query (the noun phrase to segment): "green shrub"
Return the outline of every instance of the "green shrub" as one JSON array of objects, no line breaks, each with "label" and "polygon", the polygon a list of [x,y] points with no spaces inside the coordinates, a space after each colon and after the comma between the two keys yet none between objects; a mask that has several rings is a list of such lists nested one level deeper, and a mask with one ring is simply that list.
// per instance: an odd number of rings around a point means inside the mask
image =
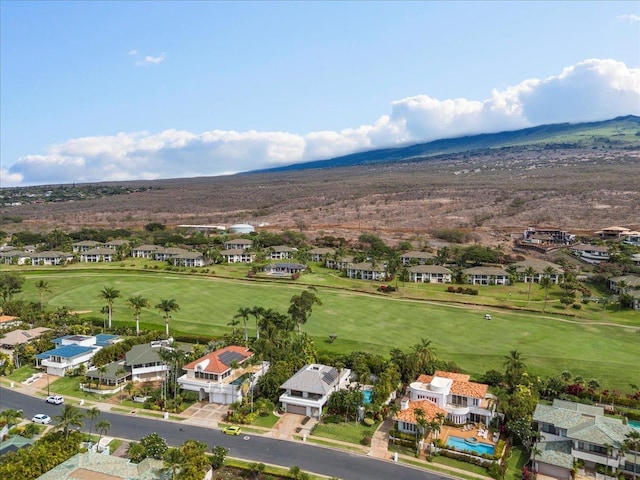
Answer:
[{"label": "green shrub", "polygon": [[375,423],[375,421],[373,419],[369,418],[364,418],[363,420],[363,424],[370,427],[374,425]]}]

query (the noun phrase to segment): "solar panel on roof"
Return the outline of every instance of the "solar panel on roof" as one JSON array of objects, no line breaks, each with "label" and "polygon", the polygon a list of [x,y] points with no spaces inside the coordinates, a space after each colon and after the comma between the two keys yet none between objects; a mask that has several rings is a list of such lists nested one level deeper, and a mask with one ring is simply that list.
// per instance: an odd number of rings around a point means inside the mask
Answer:
[{"label": "solar panel on roof", "polygon": [[230,366],[234,360],[239,362],[245,359],[244,355],[238,352],[232,351],[226,351],[218,355],[219,360],[225,365]]},{"label": "solar panel on roof", "polygon": [[325,383],[330,384],[332,384],[338,377],[338,371],[334,368],[332,368],[332,369],[324,373],[322,379]]}]

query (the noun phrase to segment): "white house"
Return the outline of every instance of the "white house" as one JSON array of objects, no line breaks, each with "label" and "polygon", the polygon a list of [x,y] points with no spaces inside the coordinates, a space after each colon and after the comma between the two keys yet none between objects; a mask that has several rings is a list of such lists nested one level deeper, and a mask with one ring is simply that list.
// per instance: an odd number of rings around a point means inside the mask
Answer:
[{"label": "white house", "polygon": [[160,351],[164,349],[170,349],[169,343],[165,341],[156,341],[145,344],[133,345],[129,351],[125,354],[125,368],[130,371],[132,382],[139,382],[159,380],[163,379],[168,368],[166,364],[160,357]]},{"label": "white house", "polygon": [[607,246],[603,246],[586,244],[578,244],[570,247],[571,253],[588,263],[594,264],[598,264],[604,261],[609,261],[610,255]]},{"label": "white house", "polygon": [[252,263],[255,259],[255,253],[251,252],[247,249],[236,248],[236,249],[224,250],[219,253],[224,258],[227,263]]},{"label": "white house", "polygon": [[243,384],[248,381],[246,389],[253,388],[257,380],[268,368],[268,363],[264,362],[262,366],[252,369],[247,364],[253,354],[247,347],[231,345],[210,353],[184,366],[185,374],[178,378],[178,383],[183,390],[198,392],[199,401],[206,401],[210,403],[229,404],[242,400],[243,392]]},{"label": "white house", "polygon": [[174,266],[191,267],[203,267],[205,263],[204,255],[199,252],[185,252],[174,256],[171,259],[171,261]]},{"label": "white house", "polygon": [[375,280],[382,281],[386,279],[386,267],[382,264],[374,266],[372,263],[366,262],[346,266],[346,274],[348,278],[367,280]]},{"label": "white house", "polygon": [[444,267],[436,265],[417,265],[409,268],[409,281],[419,283],[451,283],[452,279],[452,271]]},{"label": "white house", "polygon": [[31,261],[32,265],[36,266],[40,266],[63,265],[68,262],[73,260],[73,254],[57,251],[44,251],[37,253],[31,254]]},{"label": "white house", "polygon": [[466,269],[462,271],[466,275],[468,284],[479,285],[509,285],[510,281],[508,272],[501,268],[486,266],[479,266]]},{"label": "white house", "polygon": [[89,366],[91,360],[97,351],[104,347],[120,341],[117,335],[99,334],[95,336],[75,335],[66,336],[53,340],[57,348],[36,355],[36,364],[45,367],[48,374],[56,376],[64,376],[66,371],[74,369],[81,365]]},{"label": "white house", "polygon": [[103,243],[96,241],[88,240],[77,242],[72,244],[72,249],[73,253],[81,253],[95,248],[102,247]]},{"label": "white house", "polygon": [[277,246],[270,247],[269,258],[275,260],[287,259],[292,258],[297,251],[297,248],[290,247],[285,245],[281,245]]},{"label": "white house", "polygon": [[154,259],[155,254],[161,247],[154,245],[141,245],[131,249],[131,256],[135,258],[139,258]]},{"label": "white house", "polygon": [[424,265],[435,258],[433,254],[426,252],[411,251],[401,254],[399,257],[401,261],[403,266],[416,265]]},{"label": "white house", "polygon": [[253,244],[252,240],[241,238],[230,240],[225,241],[223,245],[226,250],[240,249],[245,250],[250,249]]},{"label": "white house", "polygon": [[323,262],[327,258],[335,255],[335,249],[331,248],[321,247],[310,249],[309,253],[313,262]]},{"label": "white house", "polygon": [[640,246],[640,232],[634,231],[627,233],[625,239],[622,243],[628,244],[634,246]]},{"label": "white house", "polygon": [[[564,272],[561,266],[541,259],[527,259],[527,260],[516,262],[513,265],[516,269],[518,281],[526,283],[539,283],[541,279],[545,276],[544,272],[548,270],[550,272],[549,277],[552,283],[557,284],[561,281]],[[529,276],[525,275],[525,273],[530,267],[535,271],[535,275]]]},{"label": "white house", "polygon": [[116,253],[115,249],[99,247],[83,251],[80,254],[80,262],[92,263],[105,262],[111,262],[115,260]]},{"label": "white house", "polygon": [[349,369],[339,370],[333,367],[319,364],[307,364],[279,387],[286,391],[278,398],[284,412],[320,418],[322,414],[322,409],[332,392],[346,388],[350,373]]}]

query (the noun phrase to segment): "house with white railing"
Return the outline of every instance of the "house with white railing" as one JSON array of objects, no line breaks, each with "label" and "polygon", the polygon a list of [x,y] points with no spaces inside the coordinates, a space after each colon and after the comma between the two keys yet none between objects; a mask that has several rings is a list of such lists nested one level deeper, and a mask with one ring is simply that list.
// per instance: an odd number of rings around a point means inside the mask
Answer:
[{"label": "house with white railing", "polygon": [[70,335],[53,340],[55,348],[36,355],[36,366],[40,366],[44,367],[49,375],[60,376],[64,376],[67,371],[72,370],[82,365],[89,366],[94,355],[102,348],[113,344],[121,340],[117,335],[99,334],[94,336],[78,335]]}]

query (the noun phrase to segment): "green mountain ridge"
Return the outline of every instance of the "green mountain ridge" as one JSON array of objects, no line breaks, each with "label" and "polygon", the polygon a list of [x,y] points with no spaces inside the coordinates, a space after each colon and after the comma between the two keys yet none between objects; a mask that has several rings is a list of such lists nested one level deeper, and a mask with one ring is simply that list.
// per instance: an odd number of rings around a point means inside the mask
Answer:
[{"label": "green mountain ridge", "polygon": [[439,140],[407,146],[372,150],[360,152],[324,160],[319,160],[254,171],[246,173],[273,172],[313,169],[334,168],[406,161],[425,161],[457,154],[491,150],[502,151],[515,148],[556,149],[640,149],[640,116],[628,115],[608,120],[595,122],[550,124],[511,131],[466,136]]}]

